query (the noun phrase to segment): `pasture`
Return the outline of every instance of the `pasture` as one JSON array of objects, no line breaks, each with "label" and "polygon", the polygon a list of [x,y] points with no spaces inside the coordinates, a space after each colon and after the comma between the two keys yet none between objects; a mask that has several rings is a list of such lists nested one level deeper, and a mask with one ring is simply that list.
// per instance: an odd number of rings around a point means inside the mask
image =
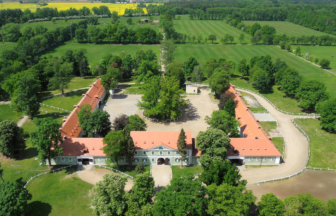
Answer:
[{"label": "pasture", "polygon": [[263,26],[264,25],[268,25],[274,27],[276,30],[276,34],[280,34],[281,35],[285,34],[288,36],[296,36],[296,37],[304,35],[306,36],[310,36],[315,35],[313,36],[332,35],[325,33],[321,32],[311,29],[289,22],[281,21],[243,21],[244,24],[252,26],[256,22]]},{"label": "pasture", "polygon": [[313,46],[301,46],[301,52],[304,57],[305,53],[309,52],[310,56],[314,58],[318,58],[320,59],[325,58],[329,60],[330,60],[330,68],[334,71],[336,71],[336,52],[335,54],[336,48],[332,46],[321,46],[317,47]]},{"label": "pasture", "polygon": [[[116,55],[120,55],[123,51],[126,55],[129,54],[133,56],[136,52],[138,50],[142,49],[145,51],[151,49],[155,52],[158,58],[159,58],[160,54],[160,45],[124,45],[102,44],[84,44],[68,42],[63,45],[56,48],[50,50],[45,53],[42,57],[52,55],[56,57],[61,57],[66,51],[70,49],[75,50],[75,49],[84,48],[88,51],[86,55],[88,58],[90,64],[97,61],[100,62],[103,56],[109,54]],[[85,87],[87,86],[83,86],[81,87]]]},{"label": "pasture", "polygon": [[[203,39],[202,43],[204,42],[204,38],[209,36],[210,34],[214,34],[217,38],[216,42],[220,42],[220,39],[224,37],[225,34],[233,35],[234,39],[233,43],[240,43],[239,39],[238,38],[242,32],[245,36],[245,39],[243,43],[249,43],[251,40],[251,36],[238,29],[231,26],[222,21],[218,20],[190,20],[188,15],[182,15],[180,20],[174,20],[174,26],[175,30],[179,33],[187,34],[189,36],[195,36],[197,39],[197,36],[202,35]],[[211,41],[206,42],[211,44]]]}]

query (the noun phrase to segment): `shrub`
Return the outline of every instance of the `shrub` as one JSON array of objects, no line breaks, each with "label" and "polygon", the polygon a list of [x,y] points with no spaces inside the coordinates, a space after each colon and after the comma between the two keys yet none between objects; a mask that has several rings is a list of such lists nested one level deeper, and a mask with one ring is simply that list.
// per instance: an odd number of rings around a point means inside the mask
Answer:
[{"label": "shrub", "polygon": [[319,58],[316,57],[314,60],[314,61],[317,65],[319,62]]},{"label": "shrub", "polygon": [[321,67],[321,68],[325,69],[329,68],[330,64],[330,61],[328,59],[322,58],[320,62],[319,63]]},{"label": "shrub", "polygon": [[137,174],[140,174],[145,172],[145,167],[143,163],[141,162],[139,163],[138,163],[135,169]]}]

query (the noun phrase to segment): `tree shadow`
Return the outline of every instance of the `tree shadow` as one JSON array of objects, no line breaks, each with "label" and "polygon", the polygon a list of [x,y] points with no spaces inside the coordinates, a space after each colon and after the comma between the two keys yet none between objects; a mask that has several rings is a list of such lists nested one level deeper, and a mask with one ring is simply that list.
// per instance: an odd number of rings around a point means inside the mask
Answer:
[{"label": "tree shadow", "polygon": [[112,99],[124,99],[128,97],[128,95],[112,95]]},{"label": "tree shadow", "polygon": [[21,185],[22,185],[22,187],[27,183],[25,182],[24,182],[22,177],[21,177],[17,179],[16,178],[15,182]]},{"label": "tree shadow", "polygon": [[250,216],[258,216],[258,209],[256,204],[254,203],[250,206],[249,211]]},{"label": "tree shadow", "polygon": [[34,201],[30,203],[29,203],[27,207],[28,211],[27,210],[27,215],[31,215],[33,216],[37,215],[42,216],[47,216],[51,213],[52,207],[49,203],[47,203],[39,201]]},{"label": "tree shadow", "polygon": [[21,151],[16,155],[15,159],[18,160],[22,160],[29,159],[35,157],[39,156],[38,155],[38,153],[37,148],[29,147],[31,148],[27,148]]},{"label": "tree shadow", "polygon": [[159,192],[164,188],[166,187],[163,186],[157,186],[156,188],[155,186],[155,191],[158,192]]},{"label": "tree shadow", "polygon": [[[65,168],[65,172],[67,175],[72,174],[77,171],[77,165],[73,165],[73,166]],[[52,165],[50,171],[55,171],[53,172],[59,171],[57,170],[66,166],[69,166],[67,165],[54,165],[53,167]],[[62,170],[64,170],[63,168]]]}]

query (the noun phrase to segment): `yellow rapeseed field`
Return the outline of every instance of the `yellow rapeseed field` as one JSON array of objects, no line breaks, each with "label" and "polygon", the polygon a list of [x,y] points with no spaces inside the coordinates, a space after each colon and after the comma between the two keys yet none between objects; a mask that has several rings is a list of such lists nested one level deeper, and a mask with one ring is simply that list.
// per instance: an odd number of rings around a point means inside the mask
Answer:
[{"label": "yellow rapeseed field", "polygon": [[[5,2],[0,4],[0,10],[5,9],[20,9],[22,10],[29,9],[33,12],[35,12],[37,8],[45,8],[43,7],[57,8],[59,12],[60,11],[62,10],[66,10],[70,8],[74,8],[79,9],[85,6],[89,8],[98,7],[102,5],[106,6],[110,9],[111,13],[113,11],[117,11],[119,15],[123,15],[126,8],[131,9],[132,9],[136,8],[137,4],[136,3],[126,4],[122,4],[102,3],[88,3],[90,2],[82,3],[78,3],[74,2],[68,3],[69,2],[59,3],[50,3],[46,6],[41,7],[36,4],[21,4],[17,2]],[[146,13],[148,11],[144,10],[145,14]],[[156,4],[154,5],[158,5],[160,4]]]}]

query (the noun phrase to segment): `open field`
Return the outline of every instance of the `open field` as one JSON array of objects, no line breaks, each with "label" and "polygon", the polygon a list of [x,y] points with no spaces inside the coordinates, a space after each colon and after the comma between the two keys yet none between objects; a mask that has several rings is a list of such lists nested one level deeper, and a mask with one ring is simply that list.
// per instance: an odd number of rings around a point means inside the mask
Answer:
[{"label": "open field", "polygon": [[[143,49],[145,51],[151,49],[155,52],[158,58],[160,57],[160,45],[123,45],[101,44],[84,44],[68,42],[66,44],[50,50],[43,55],[42,57],[51,55],[55,56],[60,57],[66,52],[66,50],[72,49],[72,50],[81,48],[85,48],[88,51],[86,55],[88,58],[90,64],[91,64],[96,61],[100,62],[103,56],[107,55],[108,54],[116,55],[120,55],[121,52],[125,52],[126,55],[129,54],[133,56],[137,50]],[[86,86],[81,86],[84,87]]]},{"label": "open field", "polygon": [[32,199],[28,205],[28,215],[85,215],[92,216],[94,215],[90,205],[91,200],[89,196],[89,192],[92,188],[94,186],[90,184],[78,178],[78,177],[69,175],[78,168],[74,167],[65,170],[40,176],[36,178],[28,185],[27,189],[32,195]]},{"label": "open field", "polygon": [[203,167],[201,165],[187,166],[186,167],[185,163],[183,167],[179,166],[181,165],[170,166],[172,167],[173,177],[177,176],[181,176],[194,175],[199,174],[203,172]]},{"label": "open field", "polygon": [[[35,12],[37,8],[43,8],[47,7],[52,8],[57,8],[58,11],[67,10],[71,8],[79,9],[84,7],[84,6],[89,8],[90,10],[94,7],[99,7],[103,5],[108,7],[111,12],[113,11],[117,11],[119,15],[123,15],[125,11],[126,7],[128,9],[134,9],[137,7],[137,3],[120,4],[104,3],[74,2],[60,2],[54,3],[50,2],[49,1],[47,6],[40,6],[36,4],[21,4],[17,2],[5,2],[1,4],[0,9],[20,9],[22,10],[29,9],[33,12]],[[146,9],[144,9],[144,12],[147,13]]]},{"label": "open field", "polygon": [[309,36],[313,36],[311,35],[317,36],[328,35],[332,36],[332,35],[314,30],[289,22],[281,21],[243,21],[243,23],[251,26],[255,23],[257,22],[258,23],[261,25],[268,25],[273,27],[276,29],[276,33],[279,34],[285,34],[288,36],[303,36],[301,35]]},{"label": "open field", "polygon": [[10,104],[3,104],[1,105],[0,106],[0,122],[6,120],[15,120],[13,121],[18,122],[21,117],[23,117],[23,113],[22,112],[18,112],[14,109],[12,108]]},{"label": "open field", "polygon": [[310,56],[314,58],[319,58],[320,60],[323,58],[330,60],[330,68],[334,71],[336,71],[336,53],[335,55],[336,48],[332,46],[321,46],[317,47],[313,46],[300,46],[301,48],[301,52],[303,57],[305,53],[309,52]]},{"label": "open field", "polygon": [[310,144],[311,154],[308,166],[309,167],[327,168],[336,169],[336,134],[329,133],[323,130],[320,125],[320,121],[316,119],[295,119],[296,123],[306,132],[310,139]]},{"label": "open field", "polygon": [[[215,34],[217,36],[217,40],[215,41],[219,42],[221,38],[223,38],[225,34],[233,35],[234,39],[234,43],[240,43],[238,39],[239,35],[242,33],[246,34],[245,35],[245,41],[242,43],[250,43],[251,37],[251,36],[238,29],[231,26],[222,21],[218,20],[190,20],[188,15],[184,15],[182,17],[181,15],[181,20],[174,20],[174,28],[175,28],[177,32],[181,33],[186,34],[189,36],[197,36],[202,35],[203,39],[206,37],[207,37],[211,34]],[[211,41],[206,42],[211,44]],[[205,41],[204,40],[201,42],[203,43]]]}]

